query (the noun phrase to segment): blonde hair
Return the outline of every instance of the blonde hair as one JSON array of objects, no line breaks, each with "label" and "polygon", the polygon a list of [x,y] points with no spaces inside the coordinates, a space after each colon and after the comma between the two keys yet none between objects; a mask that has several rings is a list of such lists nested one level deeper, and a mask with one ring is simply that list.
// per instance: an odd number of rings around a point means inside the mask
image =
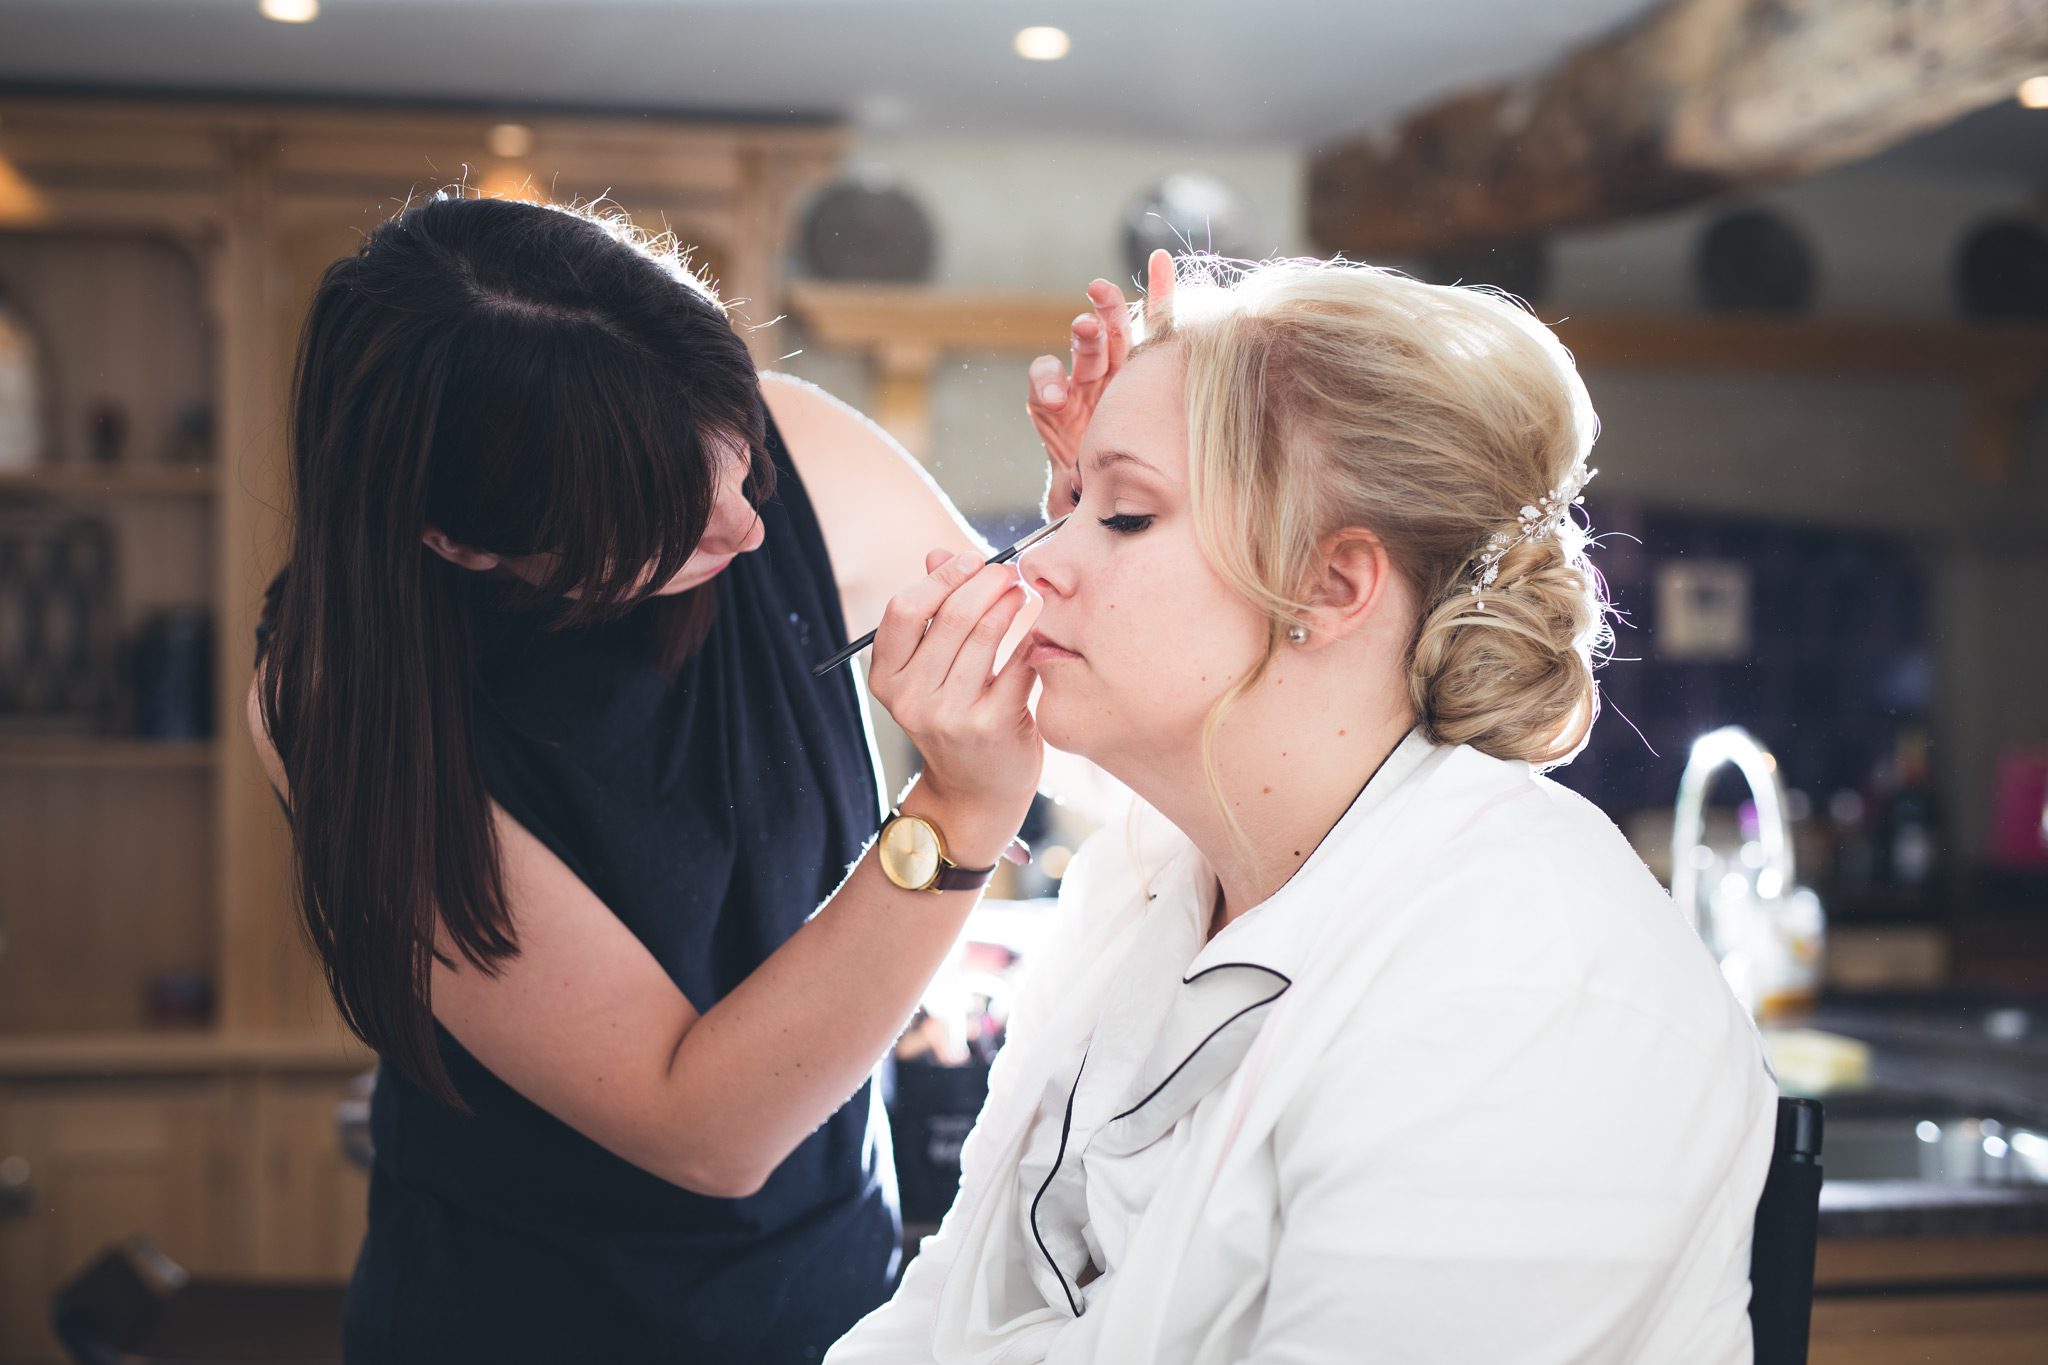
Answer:
[{"label": "blonde hair", "polygon": [[1211,743],[1222,716],[1262,678],[1289,626],[1308,623],[1304,592],[1318,577],[1321,541],[1331,532],[1357,526],[1375,535],[1415,593],[1420,608],[1409,651],[1408,692],[1429,738],[1545,767],[1568,761],[1583,744],[1599,705],[1592,668],[1611,638],[1603,585],[1587,558],[1588,536],[1574,519],[1559,534],[1515,546],[1501,561],[1498,579],[1475,599],[1471,566],[1491,534],[1516,529],[1519,511],[1559,485],[1597,437],[1598,420],[1568,350],[1513,298],[1483,287],[1434,286],[1382,268],[1341,261],[1279,260],[1244,266],[1196,256],[1181,262],[1171,318],[1153,326],[1142,346],[1176,345],[1185,355],[1190,505],[1203,552],[1222,578],[1269,616],[1265,657],[1212,708],[1203,735],[1204,763],[1220,804]]}]

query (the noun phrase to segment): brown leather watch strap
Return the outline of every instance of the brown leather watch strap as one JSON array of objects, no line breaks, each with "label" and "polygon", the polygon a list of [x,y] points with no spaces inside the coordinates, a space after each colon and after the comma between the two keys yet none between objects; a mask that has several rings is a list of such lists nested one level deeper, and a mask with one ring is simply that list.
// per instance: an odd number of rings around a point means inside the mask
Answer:
[{"label": "brown leather watch strap", "polygon": [[985,885],[996,870],[996,864],[982,869],[962,868],[943,861],[939,871],[928,889],[935,891],[951,891],[977,889]]}]

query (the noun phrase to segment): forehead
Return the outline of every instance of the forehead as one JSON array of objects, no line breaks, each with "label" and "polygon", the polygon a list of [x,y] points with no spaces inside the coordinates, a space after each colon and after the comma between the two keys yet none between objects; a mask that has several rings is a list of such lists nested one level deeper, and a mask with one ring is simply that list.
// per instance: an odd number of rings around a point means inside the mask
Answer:
[{"label": "forehead", "polygon": [[1146,464],[1168,481],[1179,482],[1185,474],[1187,435],[1184,401],[1185,365],[1174,347],[1142,352],[1130,360],[1107,387],[1083,437],[1080,455],[1083,477],[1147,477]]}]

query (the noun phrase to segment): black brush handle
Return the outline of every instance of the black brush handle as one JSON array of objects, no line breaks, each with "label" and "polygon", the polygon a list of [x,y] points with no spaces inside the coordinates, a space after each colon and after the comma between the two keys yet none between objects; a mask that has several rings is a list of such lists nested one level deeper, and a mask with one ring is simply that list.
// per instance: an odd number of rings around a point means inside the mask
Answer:
[{"label": "black brush handle", "polygon": [[[1063,517],[1035,531],[987,559],[984,565],[997,565],[1008,562],[1025,550],[1056,531],[1068,519]],[[815,666],[812,671],[814,677],[821,677],[846,662],[874,641],[877,631],[872,630]]]}]

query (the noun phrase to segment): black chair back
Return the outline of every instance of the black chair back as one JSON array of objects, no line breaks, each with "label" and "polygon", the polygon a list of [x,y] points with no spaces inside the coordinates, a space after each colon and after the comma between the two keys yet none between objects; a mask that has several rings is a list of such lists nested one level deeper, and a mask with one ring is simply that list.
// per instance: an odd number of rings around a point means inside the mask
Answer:
[{"label": "black chair back", "polygon": [[1753,1232],[1750,1305],[1755,1365],[1806,1365],[1816,1256],[1819,1191],[1822,1181],[1823,1108],[1819,1100],[1781,1097],[1778,1102],[1776,1136],[1769,1171],[1758,1205]]}]

